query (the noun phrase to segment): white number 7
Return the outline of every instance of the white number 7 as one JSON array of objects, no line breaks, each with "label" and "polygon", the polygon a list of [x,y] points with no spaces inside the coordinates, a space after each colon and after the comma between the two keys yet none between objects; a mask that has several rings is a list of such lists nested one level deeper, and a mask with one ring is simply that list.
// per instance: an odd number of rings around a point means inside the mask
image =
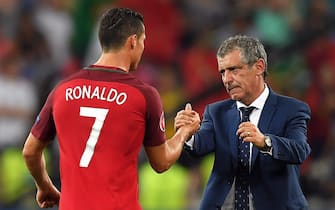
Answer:
[{"label": "white number 7", "polygon": [[93,125],[88,139],[86,145],[85,149],[81,157],[80,163],[80,167],[88,167],[94,153],[95,145],[96,145],[105,119],[109,110],[107,109],[100,108],[84,107],[80,107],[80,116],[89,117],[94,117],[95,121]]}]

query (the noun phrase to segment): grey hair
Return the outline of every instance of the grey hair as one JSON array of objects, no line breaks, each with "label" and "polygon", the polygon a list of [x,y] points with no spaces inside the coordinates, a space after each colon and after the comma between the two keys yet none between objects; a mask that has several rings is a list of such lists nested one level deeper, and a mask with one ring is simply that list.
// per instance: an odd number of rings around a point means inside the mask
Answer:
[{"label": "grey hair", "polygon": [[267,60],[267,54],[262,43],[256,38],[251,37],[243,35],[237,35],[227,39],[222,42],[217,52],[217,56],[222,58],[223,57],[234,50],[240,50],[243,62],[249,65],[250,66],[254,64],[258,59],[263,59],[265,64],[265,68],[263,76],[265,79],[267,75],[267,69],[268,65]]}]

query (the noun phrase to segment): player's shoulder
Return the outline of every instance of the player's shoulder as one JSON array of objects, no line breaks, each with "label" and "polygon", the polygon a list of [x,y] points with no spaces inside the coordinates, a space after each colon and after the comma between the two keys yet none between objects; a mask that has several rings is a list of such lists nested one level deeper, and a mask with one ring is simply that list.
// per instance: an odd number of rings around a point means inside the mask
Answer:
[{"label": "player's shoulder", "polygon": [[151,85],[150,84],[143,81],[135,77],[133,77],[133,80],[132,85],[138,89],[143,92],[149,92],[147,93],[157,92],[156,88]]},{"label": "player's shoulder", "polygon": [[134,84],[134,88],[135,87],[143,94],[145,98],[150,99],[154,98],[158,98],[160,97],[157,89],[153,86],[140,80],[136,79],[137,81],[138,82]]}]

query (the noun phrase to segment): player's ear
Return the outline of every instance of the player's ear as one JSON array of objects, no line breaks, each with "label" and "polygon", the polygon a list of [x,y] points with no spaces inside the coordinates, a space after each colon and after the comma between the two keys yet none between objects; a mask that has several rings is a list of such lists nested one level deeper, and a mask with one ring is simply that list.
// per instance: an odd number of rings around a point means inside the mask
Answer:
[{"label": "player's ear", "polygon": [[133,49],[136,47],[137,43],[137,36],[138,35],[135,34],[131,35],[128,39],[130,44],[130,48]]}]

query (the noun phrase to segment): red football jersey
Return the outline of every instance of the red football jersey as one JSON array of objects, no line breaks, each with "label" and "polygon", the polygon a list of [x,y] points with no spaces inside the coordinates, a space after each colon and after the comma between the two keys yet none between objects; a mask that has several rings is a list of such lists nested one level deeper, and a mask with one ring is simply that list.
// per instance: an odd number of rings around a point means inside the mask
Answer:
[{"label": "red football jersey", "polygon": [[138,157],[141,146],[156,146],[165,142],[164,117],[161,101],[158,92],[152,87],[140,81],[130,74],[116,68],[96,66],[90,66],[89,68],[83,69],[71,77],[59,83],[50,94],[32,129],[32,134],[37,138],[43,141],[50,141],[56,134],[59,142],[60,157],[61,195],[59,210],[128,210],[136,210],[140,209],[138,190],[138,175],[137,171]]}]

